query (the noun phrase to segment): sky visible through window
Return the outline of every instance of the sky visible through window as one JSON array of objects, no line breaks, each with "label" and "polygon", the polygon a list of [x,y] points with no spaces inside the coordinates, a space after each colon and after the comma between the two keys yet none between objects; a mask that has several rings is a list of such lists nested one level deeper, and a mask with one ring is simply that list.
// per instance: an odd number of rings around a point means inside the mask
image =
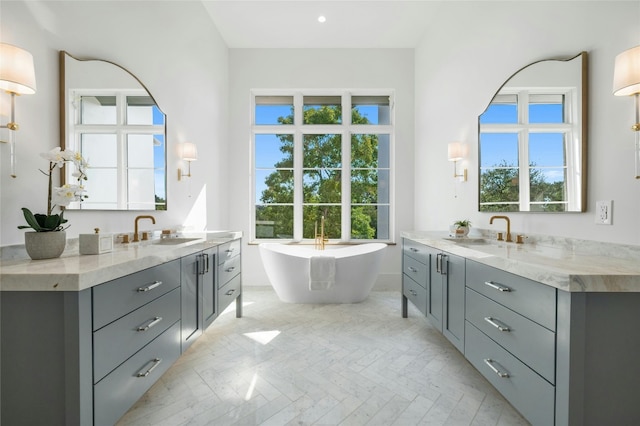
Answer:
[{"label": "sky visible through window", "polygon": [[[553,167],[555,168],[542,170],[547,182],[564,181],[564,172],[562,168],[565,164],[564,141],[564,136],[562,132],[544,133],[530,133],[529,134],[529,161],[539,167]],[[518,167],[518,133],[499,133],[483,132],[481,136],[481,167],[485,168],[499,165],[504,159],[508,165]],[[529,123],[534,124],[556,124],[563,123],[563,106],[560,102],[551,104],[529,104]],[[516,104],[492,104],[480,117],[480,124],[518,124],[517,108]]]}]

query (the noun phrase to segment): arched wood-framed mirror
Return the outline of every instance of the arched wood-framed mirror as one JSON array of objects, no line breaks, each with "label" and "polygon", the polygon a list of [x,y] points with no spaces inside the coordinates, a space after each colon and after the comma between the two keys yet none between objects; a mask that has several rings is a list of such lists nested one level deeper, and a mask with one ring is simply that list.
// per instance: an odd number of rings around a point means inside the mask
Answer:
[{"label": "arched wood-framed mirror", "polygon": [[[81,153],[88,162],[87,179],[84,183],[88,197],[81,202],[70,203],[68,209],[83,210],[166,210],[166,117],[143,83],[133,74],[121,66],[109,61],[97,59],[78,59],[64,51],[59,51],[60,79],[60,145],[63,150],[68,148]],[[73,182],[73,167],[64,167],[61,182]]]},{"label": "arched wood-framed mirror", "polygon": [[587,51],[569,58],[541,60],[528,65],[515,72],[497,91],[489,104],[478,120],[479,212],[586,212],[587,177],[588,75]]}]

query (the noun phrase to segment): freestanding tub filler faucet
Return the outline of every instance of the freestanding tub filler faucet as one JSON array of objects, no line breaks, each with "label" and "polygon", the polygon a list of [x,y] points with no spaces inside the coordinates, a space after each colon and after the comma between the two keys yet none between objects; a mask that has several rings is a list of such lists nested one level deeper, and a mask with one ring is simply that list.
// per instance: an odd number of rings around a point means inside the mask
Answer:
[{"label": "freestanding tub filler faucet", "polygon": [[150,215],[140,215],[135,218],[134,225],[134,233],[132,242],[139,242],[139,230],[138,223],[140,219],[150,219],[154,225],[156,223],[154,217]]},{"label": "freestanding tub filler faucet", "polygon": [[[507,216],[497,215],[496,216],[492,216],[489,223],[492,224],[494,219],[503,219],[505,220],[507,225],[506,236],[506,242],[513,242],[511,235],[510,228],[510,220]],[[501,240],[500,236],[497,240]]]}]

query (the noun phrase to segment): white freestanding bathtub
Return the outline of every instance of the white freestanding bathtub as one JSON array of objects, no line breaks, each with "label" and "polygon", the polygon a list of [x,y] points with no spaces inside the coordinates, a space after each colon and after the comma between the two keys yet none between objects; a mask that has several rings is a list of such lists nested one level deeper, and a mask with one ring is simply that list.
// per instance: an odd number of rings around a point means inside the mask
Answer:
[{"label": "white freestanding bathtub", "polygon": [[[368,295],[375,283],[380,267],[386,244],[378,243],[344,246],[327,246],[325,250],[316,250],[311,246],[305,246],[287,245],[275,243],[262,243],[259,247],[261,258],[269,280],[280,299],[285,302],[294,303],[355,303],[363,301]],[[329,288],[325,290],[310,290],[310,260],[311,256],[331,256],[335,258],[335,283]]]}]

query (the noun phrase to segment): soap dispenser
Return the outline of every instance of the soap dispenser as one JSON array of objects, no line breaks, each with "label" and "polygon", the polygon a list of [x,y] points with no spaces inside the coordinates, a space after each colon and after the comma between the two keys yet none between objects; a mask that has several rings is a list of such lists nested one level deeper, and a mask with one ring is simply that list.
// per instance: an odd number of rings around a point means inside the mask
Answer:
[{"label": "soap dispenser", "polygon": [[95,234],[79,234],[79,253],[82,255],[99,254],[111,252],[113,248],[113,236],[110,234],[99,234],[99,228],[94,228]]}]

